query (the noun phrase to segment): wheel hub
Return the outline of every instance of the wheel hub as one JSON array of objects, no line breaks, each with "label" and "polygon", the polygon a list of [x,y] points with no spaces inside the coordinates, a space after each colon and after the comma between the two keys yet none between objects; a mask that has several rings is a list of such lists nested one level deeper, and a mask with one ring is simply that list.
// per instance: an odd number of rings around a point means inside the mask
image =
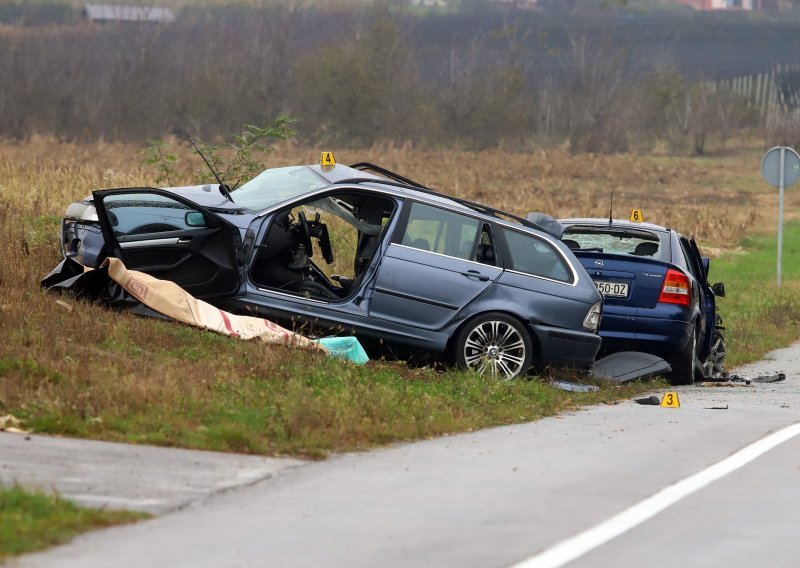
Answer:
[{"label": "wheel hub", "polygon": [[495,320],[491,320],[482,323],[473,328],[468,335],[464,347],[464,357],[468,366],[482,374],[487,372],[494,376],[510,378],[524,371],[523,364],[526,358],[526,347],[520,332],[507,322]]}]

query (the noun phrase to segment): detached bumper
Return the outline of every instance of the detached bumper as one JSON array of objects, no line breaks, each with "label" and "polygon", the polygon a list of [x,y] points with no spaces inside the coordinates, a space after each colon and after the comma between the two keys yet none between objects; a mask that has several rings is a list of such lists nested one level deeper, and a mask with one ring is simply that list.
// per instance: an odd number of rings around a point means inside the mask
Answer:
[{"label": "detached bumper", "polygon": [[538,341],[541,359],[554,362],[565,363],[580,367],[588,367],[592,365],[600,348],[602,340],[600,336],[593,333],[539,325],[532,325],[533,331]]}]

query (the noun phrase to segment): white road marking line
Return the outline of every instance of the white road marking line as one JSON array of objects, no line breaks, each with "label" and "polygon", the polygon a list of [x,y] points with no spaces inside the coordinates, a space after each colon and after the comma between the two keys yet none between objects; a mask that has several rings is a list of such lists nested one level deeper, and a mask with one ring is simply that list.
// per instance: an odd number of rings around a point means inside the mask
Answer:
[{"label": "white road marking line", "polygon": [[603,522],[575,536],[565,540],[538,554],[513,565],[511,568],[559,568],[641,524],[677,502],[751,462],[768,451],[800,434],[800,423],[796,423],[757,441],[717,463],[664,489]]}]

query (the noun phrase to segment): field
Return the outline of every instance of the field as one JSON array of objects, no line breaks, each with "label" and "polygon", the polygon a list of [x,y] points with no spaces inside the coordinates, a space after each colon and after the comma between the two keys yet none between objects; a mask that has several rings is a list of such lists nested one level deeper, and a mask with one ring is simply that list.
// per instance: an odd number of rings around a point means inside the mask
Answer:
[{"label": "field", "polygon": [[[95,188],[149,184],[155,173],[141,163],[143,149],[130,145],[103,143],[78,145],[37,138],[23,144],[0,143],[0,414],[13,413],[37,432],[263,454],[289,454],[321,457],[328,453],[539,418],[581,405],[631,396],[650,387],[638,384],[621,389],[604,385],[600,393],[583,395],[558,391],[540,379],[502,383],[470,374],[407,366],[400,361],[373,362],[362,368],[314,354],[239,342],[169,322],[148,320],[64,298],[65,307],[39,289],[39,279],[59,261],[57,226],[66,205]],[[768,237],[749,241],[750,249],[738,246],[745,236],[773,229],[777,196],[758,176],[759,149],[743,149],[713,158],[572,155],[560,150],[524,154],[496,151],[417,150],[410,146],[336,152],[339,163],[370,160],[448,193],[474,199],[520,214],[536,209],[558,216],[607,216],[610,192],[614,192],[615,216],[626,217],[632,207],[642,209],[647,219],[697,235],[704,250],[723,257],[712,262],[725,277],[729,293],[721,308],[730,325],[731,359],[740,362],[760,356],[764,350],[794,340],[800,332],[800,316],[797,299],[795,245],[787,248],[787,287],[773,290]],[[268,165],[311,163],[319,159],[319,150],[286,143],[264,158]],[[185,182],[200,162],[195,160],[177,164]],[[753,254],[762,260],[758,271],[742,271]],[[788,194],[789,212],[797,211],[797,196]],[[787,233],[787,244],[797,239],[798,226]]]}]

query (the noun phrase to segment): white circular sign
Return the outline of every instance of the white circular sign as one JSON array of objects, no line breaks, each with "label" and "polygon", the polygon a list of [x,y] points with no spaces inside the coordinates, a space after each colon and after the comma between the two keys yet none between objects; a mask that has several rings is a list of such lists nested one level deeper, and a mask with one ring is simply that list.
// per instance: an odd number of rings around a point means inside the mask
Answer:
[{"label": "white circular sign", "polygon": [[781,156],[782,150],[784,151],[783,170],[783,187],[785,188],[790,186],[800,179],[800,156],[794,149],[784,146],[776,146],[766,152],[762,159],[761,166],[761,172],[764,179],[771,185],[775,187],[780,187],[781,167]]}]

